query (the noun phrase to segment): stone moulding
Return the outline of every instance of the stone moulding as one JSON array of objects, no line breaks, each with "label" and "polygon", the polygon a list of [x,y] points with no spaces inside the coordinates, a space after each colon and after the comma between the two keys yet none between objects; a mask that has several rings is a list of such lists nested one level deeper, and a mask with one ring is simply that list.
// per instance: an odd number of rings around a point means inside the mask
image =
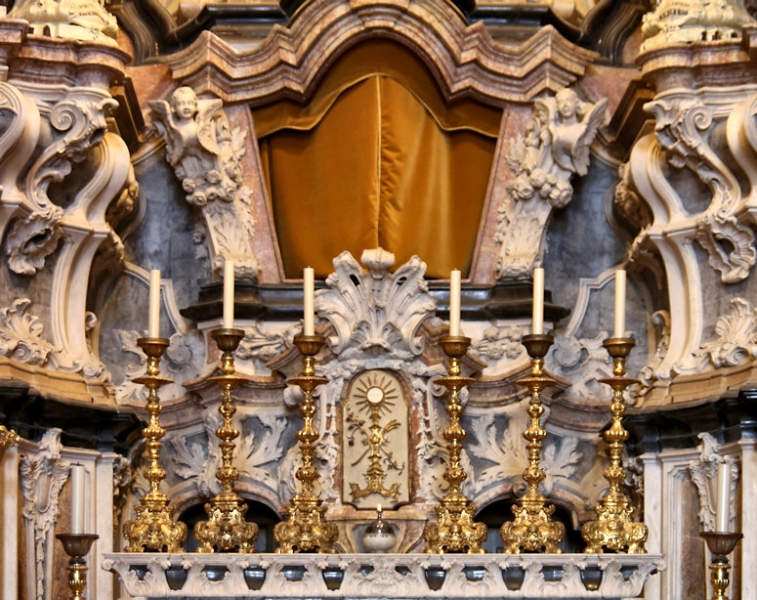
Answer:
[{"label": "stone moulding", "polygon": [[370,37],[385,36],[409,46],[421,56],[436,76],[444,94],[451,98],[470,94],[494,104],[502,104],[507,101],[527,102],[546,90],[556,91],[571,84],[584,74],[586,68],[599,55],[568,42],[551,26],[542,27],[535,35],[516,46],[505,46],[494,41],[481,21],[469,26],[451,4],[422,0],[410,3],[400,0],[389,0],[379,3],[365,4],[339,0],[318,0],[306,5],[286,27],[275,25],[260,46],[250,51],[240,52],[210,32],[205,32],[189,47],[166,58],[166,63],[172,70],[174,79],[192,87],[199,93],[212,92],[226,102],[254,101],[283,95],[303,98],[326,66],[347,46]]},{"label": "stone moulding", "polygon": [[444,598],[450,600],[469,598],[559,598],[563,600],[577,600],[587,598],[619,599],[639,596],[650,575],[665,569],[665,561],[661,555],[532,554],[516,555],[338,554],[328,555],[236,554],[212,555],[144,553],[115,553],[104,555],[103,569],[117,573],[130,596],[148,598],[384,598],[390,599],[421,598]]}]

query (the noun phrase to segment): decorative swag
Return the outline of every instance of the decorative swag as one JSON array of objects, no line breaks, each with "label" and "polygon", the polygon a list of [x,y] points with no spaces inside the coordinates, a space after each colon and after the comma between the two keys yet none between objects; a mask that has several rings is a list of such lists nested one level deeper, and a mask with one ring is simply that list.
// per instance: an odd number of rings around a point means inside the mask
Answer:
[{"label": "decorative swag", "polygon": [[347,249],[358,258],[364,249],[381,247],[395,254],[398,265],[417,255],[428,264],[428,277],[447,278],[452,268],[469,269],[477,236],[503,111],[466,98],[447,105],[427,67],[405,47],[387,40],[371,40],[352,48],[330,68],[305,106],[287,98],[254,110],[253,114],[286,277],[300,278],[304,266],[312,266],[321,278],[333,270],[331,260]]}]

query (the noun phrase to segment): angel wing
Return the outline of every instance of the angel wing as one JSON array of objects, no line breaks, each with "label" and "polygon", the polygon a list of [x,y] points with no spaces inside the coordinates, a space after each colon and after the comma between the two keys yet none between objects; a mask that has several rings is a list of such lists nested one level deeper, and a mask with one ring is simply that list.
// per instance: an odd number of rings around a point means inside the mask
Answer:
[{"label": "angel wing", "polygon": [[198,141],[203,148],[212,154],[218,156],[220,151],[217,138],[218,132],[218,120],[225,121],[225,116],[222,109],[223,103],[221,99],[213,99],[211,100],[199,100],[198,105],[197,123],[198,127],[197,132]]},{"label": "angel wing", "polygon": [[158,118],[153,122],[160,134],[166,141],[167,153],[167,157],[170,164],[174,165],[181,159],[181,155],[183,151],[183,142],[180,135],[177,130],[174,119],[172,110],[168,102],[164,100],[158,100],[147,103]]},{"label": "angel wing", "polygon": [[603,98],[593,105],[590,111],[582,121],[583,127],[582,131],[574,143],[571,152],[574,168],[576,173],[581,176],[587,174],[589,163],[589,150],[600,126],[604,120],[607,102],[607,99]]},{"label": "angel wing", "polygon": [[555,109],[554,99],[549,98],[539,98],[534,100],[532,115],[527,126],[527,134],[524,142],[522,164],[524,170],[529,171],[535,168],[544,168],[544,157],[550,153],[551,139],[550,126],[554,119]]}]

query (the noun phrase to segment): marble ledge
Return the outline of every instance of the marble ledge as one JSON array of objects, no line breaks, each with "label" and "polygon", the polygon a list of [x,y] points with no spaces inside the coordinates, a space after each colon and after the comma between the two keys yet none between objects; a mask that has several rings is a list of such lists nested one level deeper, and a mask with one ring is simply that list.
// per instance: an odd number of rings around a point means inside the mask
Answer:
[{"label": "marble ledge", "polygon": [[662,555],[636,554],[529,554],[515,555],[493,554],[221,554],[113,553],[104,555],[102,568],[118,575],[129,595],[135,598],[306,598],[385,599],[440,598],[451,600],[469,598],[513,598],[578,600],[598,598],[619,600],[640,596],[648,578],[666,567]]}]

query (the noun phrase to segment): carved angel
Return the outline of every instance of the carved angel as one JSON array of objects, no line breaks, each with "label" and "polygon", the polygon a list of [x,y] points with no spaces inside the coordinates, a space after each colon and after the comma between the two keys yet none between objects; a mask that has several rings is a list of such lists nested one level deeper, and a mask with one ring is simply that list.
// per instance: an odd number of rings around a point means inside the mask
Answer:
[{"label": "carved angel", "polygon": [[583,175],[587,174],[589,163],[589,149],[604,118],[607,100],[602,98],[595,104],[580,101],[575,91],[569,88],[562,88],[553,98],[537,99],[534,103],[534,115],[526,145],[535,142],[538,134],[539,150],[534,149],[526,157],[538,157],[533,164],[524,163],[524,167],[530,171],[536,167],[562,178],[567,178],[573,173]]},{"label": "carved angel", "polygon": [[[189,176],[205,167],[212,168],[215,161],[210,157],[217,157],[221,151],[219,142],[230,142],[230,136],[222,109],[223,103],[219,98],[199,101],[193,88],[184,86],[175,90],[171,97],[170,103],[164,100],[150,101],[150,107],[158,116],[156,126],[167,143],[167,157],[173,168],[182,165]],[[191,159],[192,164],[184,164],[185,159]]]}]

